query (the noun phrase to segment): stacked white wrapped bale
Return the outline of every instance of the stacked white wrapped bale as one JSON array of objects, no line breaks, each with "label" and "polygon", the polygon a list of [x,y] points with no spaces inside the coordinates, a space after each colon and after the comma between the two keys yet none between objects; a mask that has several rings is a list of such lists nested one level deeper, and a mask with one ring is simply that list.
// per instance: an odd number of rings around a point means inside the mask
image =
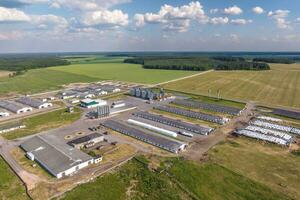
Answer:
[{"label": "stacked white wrapped bale", "polygon": [[267,116],[266,116],[260,115],[262,116],[258,116],[257,118],[263,120],[275,122],[280,122],[284,121],[280,119]]},{"label": "stacked white wrapped bale", "polygon": [[253,131],[242,129],[243,130],[238,130],[237,129],[236,134],[242,135],[253,138],[262,140],[277,144],[282,145],[289,145],[289,141],[288,143],[286,140],[278,138],[273,136],[267,135]]},{"label": "stacked white wrapped bale", "polygon": [[269,129],[264,128],[256,126],[253,126],[251,125],[244,128],[247,130],[248,130],[262,133],[268,135],[272,135],[279,138],[286,140],[286,141],[291,142],[293,137],[290,135],[280,131]]},{"label": "stacked white wrapped bale", "polygon": [[274,129],[285,132],[290,133],[296,134],[300,135],[300,129],[288,126],[281,125],[272,123],[259,120],[255,120],[250,123],[253,125],[258,126],[270,129]]},{"label": "stacked white wrapped bale", "polygon": [[129,124],[131,124],[142,127],[143,128],[150,130],[166,135],[174,137],[177,137],[177,133],[175,133],[175,132],[164,129],[154,126],[135,120],[131,119],[129,119],[127,120]]}]

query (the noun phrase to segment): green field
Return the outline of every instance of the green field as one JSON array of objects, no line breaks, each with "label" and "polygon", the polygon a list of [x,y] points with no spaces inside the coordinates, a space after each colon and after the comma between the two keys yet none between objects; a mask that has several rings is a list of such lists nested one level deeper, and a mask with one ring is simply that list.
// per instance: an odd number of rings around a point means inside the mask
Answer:
[{"label": "green field", "polygon": [[25,187],[15,174],[14,174],[4,160],[0,156],[0,198],[3,200],[12,200],[10,199],[17,200],[25,200],[29,199],[26,193]]},{"label": "green field", "polygon": [[23,75],[17,76],[12,78],[4,77],[0,77],[0,94],[15,93],[27,93],[27,94],[59,89],[60,89],[63,84],[94,82],[104,80],[114,80],[150,84],[158,83],[194,74],[196,72],[161,70],[143,69],[142,66],[133,64],[126,64],[122,62],[122,58],[93,57],[91,58],[70,59],[73,64],[66,66],[61,66],[39,69],[30,70]]},{"label": "green field", "polygon": [[53,111],[48,113],[39,115],[25,119],[21,122],[26,126],[26,128],[17,130],[15,131],[2,134],[3,137],[9,140],[11,140],[22,137],[34,134],[41,132],[45,130],[51,129],[59,127],[63,125],[69,124],[79,119],[81,115],[81,111],[77,108],[74,113],[70,113],[66,112],[66,109],[61,109],[59,110]]},{"label": "green field", "polygon": [[275,105],[300,108],[300,64],[285,65],[283,64],[271,64],[271,71],[215,71],[187,79],[165,85],[166,88],[169,89],[197,94],[202,94],[207,95],[210,88],[215,96],[219,88],[221,91],[221,96],[225,98],[249,101],[250,100],[258,102],[265,105]]},{"label": "green field", "polygon": [[276,145],[268,144],[263,144],[255,140],[244,138],[236,138],[220,144],[214,147],[209,153],[209,157],[213,163],[216,163],[246,177],[266,185],[276,191],[287,195],[293,199],[300,199],[300,157],[290,153],[288,149]]},{"label": "green field", "polygon": [[[155,161],[151,160],[150,164],[144,165],[134,159],[122,167],[117,171],[99,178],[92,182],[82,185],[67,193],[62,199],[68,200],[71,199],[85,199],[94,200],[142,199],[152,200],[161,199],[179,199],[186,200],[190,199],[211,200],[222,200],[226,199],[231,200],[288,200],[290,198],[279,192],[274,190],[263,184],[239,174],[221,165],[210,162],[199,164],[181,159],[177,159],[155,158]],[[152,162],[155,162],[158,167],[156,171],[149,169],[149,166],[154,166]],[[139,159],[146,163],[144,159]]]}]

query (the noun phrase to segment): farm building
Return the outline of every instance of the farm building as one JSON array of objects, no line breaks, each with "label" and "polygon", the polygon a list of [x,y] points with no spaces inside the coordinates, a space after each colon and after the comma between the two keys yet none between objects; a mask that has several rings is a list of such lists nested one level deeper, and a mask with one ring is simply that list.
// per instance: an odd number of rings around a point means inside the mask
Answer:
[{"label": "farm building", "polygon": [[36,136],[22,143],[20,146],[26,153],[26,155],[29,159],[38,163],[50,173],[58,179],[67,176],[71,175],[75,173],[81,169],[86,167],[94,163],[94,159],[90,156],[79,150],[71,147],[60,140],[49,135],[47,136]]},{"label": "farm building", "polygon": [[3,133],[10,132],[18,129],[25,128],[26,126],[20,123],[16,123],[12,124],[5,124],[0,126],[0,134]]},{"label": "farm building", "polygon": [[137,88],[132,88],[130,91],[131,96],[135,96],[136,97],[145,99],[150,100],[152,100],[161,99],[165,97],[165,93],[164,93],[163,89],[158,90],[158,89],[139,88],[139,87]]},{"label": "farm building", "polygon": [[103,106],[107,105],[107,102],[103,100],[99,99],[96,100],[92,99],[94,100],[90,99],[85,99],[80,101],[82,107],[87,108],[93,108],[101,106]]},{"label": "farm building", "polygon": [[26,105],[39,109],[41,109],[53,106],[52,103],[44,102],[40,100],[36,99],[33,99],[29,97],[23,97],[17,100],[16,101],[25,105]]},{"label": "farm building", "polygon": [[60,93],[59,95],[61,99],[69,99],[78,97],[78,92],[73,91],[69,90],[70,91],[65,91]]},{"label": "farm building", "polygon": [[4,110],[0,109],[0,118],[3,117],[7,117],[11,114],[10,113]]},{"label": "farm building", "polygon": [[101,90],[105,91],[109,93],[114,93],[119,92],[122,90],[120,88],[108,85],[105,85],[101,87]]},{"label": "farm building", "polygon": [[4,101],[0,101],[0,107],[7,110],[17,114],[19,114],[32,111],[32,108],[30,107],[24,106],[15,102],[9,101],[2,100]]},{"label": "farm building", "polygon": [[86,145],[93,145],[100,142],[104,141],[104,137],[103,134],[99,133],[93,133],[88,135],[87,135],[73,140],[68,142],[67,144],[75,148],[80,149],[86,147]]}]

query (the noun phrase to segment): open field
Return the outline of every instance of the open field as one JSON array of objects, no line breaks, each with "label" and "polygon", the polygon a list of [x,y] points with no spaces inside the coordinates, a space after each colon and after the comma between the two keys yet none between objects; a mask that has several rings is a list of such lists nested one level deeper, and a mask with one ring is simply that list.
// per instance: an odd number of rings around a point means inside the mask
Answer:
[{"label": "open field", "polygon": [[181,77],[190,75],[196,73],[194,72],[184,71],[162,70],[143,69],[141,65],[121,63],[115,62],[117,63],[108,63],[86,64],[79,64],[67,66],[56,67],[50,68],[57,71],[58,71],[82,75],[98,79],[107,80],[111,80],[126,81],[131,82],[152,84],[174,79]]},{"label": "open field", "polygon": [[[289,198],[271,189],[264,185],[236,173],[217,164],[210,163],[198,164],[192,162],[179,159],[179,160],[173,158],[167,159],[159,157],[149,161],[143,157],[136,160],[134,159],[116,171],[98,178],[95,181],[82,185],[67,193],[62,199],[81,199],[83,198],[92,200],[95,199],[104,199],[108,200],[117,199],[182,199],[220,200],[227,199],[242,199],[253,200],[257,199],[264,200],[284,200]],[[160,171],[161,169],[166,169],[167,171]]]},{"label": "open field", "polygon": [[40,69],[30,70],[23,75],[20,75],[12,78],[4,77],[0,78],[0,94],[15,93],[30,94],[38,92],[60,89],[62,85],[73,83],[90,82],[94,82],[104,80],[113,80],[133,82],[151,84],[158,83],[194,74],[197,72],[179,71],[161,70],[143,69],[141,65],[129,64],[122,63],[119,58],[113,58],[111,59],[98,60],[93,64],[86,64],[86,60],[83,64],[74,64],[66,66],[62,66]]},{"label": "open field", "polygon": [[0,156],[0,195],[1,199],[6,200],[4,199],[25,200],[29,199],[26,193],[25,187],[15,174],[13,173],[5,161]]},{"label": "open field", "polygon": [[70,113],[66,112],[66,109],[61,109],[59,110],[53,111],[48,113],[39,115],[32,117],[27,118],[23,120],[23,124],[25,124],[27,128],[17,130],[15,131],[2,134],[3,137],[9,140],[10,140],[30,135],[41,132],[42,131],[55,128],[72,123],[80,118],[81,112],[79,109],[75,109],[75,113]]},{"label": "open field", "polygon": [[235,139],[231,139],[214,147],[209,153],[209,157],[211,161],[227,168],[237,173],[268,186],[277,191],[285,194],[294,199],[300,199],[300,158],[290,153],[289,149],[270,144],[263,144],[254,140],[245,138],[237,138]]},{"label": "open field", "polygon": [[210,88],[212,91],[212,95],[216,95],[218,89],[221,89],[221,96],[225,98],[249,101],[248,100],[255,101],[265,105],[273,105],[300,108],[300,64],[285,65],[283,64],[271,64],[271,71],[215,71],[180,81],[164,85],[168,89],[197,94],[202,94],[207,95]]}]

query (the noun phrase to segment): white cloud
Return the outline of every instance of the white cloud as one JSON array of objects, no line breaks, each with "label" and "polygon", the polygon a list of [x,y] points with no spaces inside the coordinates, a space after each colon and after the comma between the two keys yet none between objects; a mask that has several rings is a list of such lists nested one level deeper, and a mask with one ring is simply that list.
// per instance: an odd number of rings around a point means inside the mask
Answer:
[{"label": "white cloud", "polygon": [[146,24],[147,23],[159,23],[163,24],[163,29],[165,30],[172,31],[183,32],[187,31],[190,26],[191,21],[194,20],[200,23],[206,23],[210,20],[209,19],[206,15],[200,2],[196,1],[197,2],[190,2],[189,4],[178,7],[174,7],[170,5],[165,5],[161,7],[159,12],[158,13],[154,13],[136,14],[134,20],[136,25],[140,27]]},{"label": "white cloud", "polygon": [[51,7],[58,8],[65,7],[73,9],[86,10],[97,10],[111,7],[117,5],[131,2],[131,0],[52,0]]},{"label": "white cloud", "polygon": [[258,7],[255,7],[251,10],[256,14],[260,14],[264,13],[264,9],[262,7],[256,6]]},{"label": "white cloud", "polygon": [[227,24],[229,21],[228,17],[223,17],[225,18],[221,17],[215,17],[210,19],[210,23],[216,25],[223,24]]},{"label": "white cloud", "polygon": [[124,26],[128,25],[128,14],[123,13],[121,10],[115,10],[111,11],[107,10],[101,10],[97,11],[87,12],[83,17],[81,21],[84,25],[89,26],[107,25],[112,26]]},{"label": "white cloud", "polygon": [[67,28],[69,24],[67,20],[63,17],[54,15],[32,15],[31,18],[32,19],[31,22],[32,24],[37,25],[38,28],[45,29],[50,29],[48,28],[57,29],[62,29]]},{"label": "white cloud", "polygon": [[300,23],[300,18],[298,18],[294,21],[297,23]]},{"label": "white cloud", "polygon": [[244,25],[254,22],[252,20],[240,19],[235,19],[231,20],[231,23],[235,25]]},{"label": "white cloud", "polygon": [[30,17],[22,11],[21,11],[17,9],[12,9],[8,8],[0,7],[0,22],[26,22],[30,20]]},{"label": "white cloud", "polygon": [[239,15],[243,13],[243,10],[237,6],[235,5],[231,7],[229,7],[224,9],[223,13],[225,14],[232,15]]},{"label": "white cloud", "polygon": [[275,20],[275,22],[278,28],[283,29],[289,29],[291,28],[290,24],[292,24],[284,18],[287,18],[290,12],[289,10],[279,10],[281,9],[274,11],[270,11],[268,14],[269,17]]},{"label": "white cloud", "polygon": [[219,12],[219,9],[215,8],[216,9],[212,9],[210,10],[210,14],[214,14]]}]

